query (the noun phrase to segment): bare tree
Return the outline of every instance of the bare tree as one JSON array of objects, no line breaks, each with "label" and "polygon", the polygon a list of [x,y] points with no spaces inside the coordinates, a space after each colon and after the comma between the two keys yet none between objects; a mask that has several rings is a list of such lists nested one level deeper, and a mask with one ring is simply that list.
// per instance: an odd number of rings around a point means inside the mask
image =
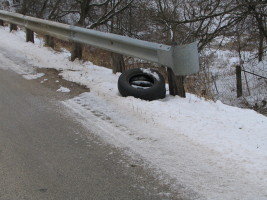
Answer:
[{"label": "bare tree", "polygon": [[[177,37],[183,35],[182,31],[187,27],[183,26],[182,29],[180,24],[174,22],[174,20],[181,18],[180,13],[180,1],[178,0],[158,0],[156,1],[157,9],[157,14],[155,17],[155,21],[158,25],[162,27],[163,32],[167,32],[164,43],[170,44],[173,45],[177,45],[177,43],[183,43],[182,37]],[[175,76],[172,70],[173,69],[167,68],[169,86],[170,94],[173,95],[178,95],[182,97],[186,97],[186,95],[184,85],[185,76]]]},{"label": "bare tree", "polygon": [[[122,0],[113,1],[111,0],[106,0],[102,1],[98,0],[75,0],[73,5],[71,6],[79,10],[70,10],[65,12],[68,12],[75,13],[79,15],[79,19],[76,25],[90,29],[93,29],[98,27],[108,22],[115,16],[127,9],[129,6],[133,1],[133,0],[129,1],[126,5],[122,6],[124,1]],[[82,45],[78,44],[74,44],[71,60],[82,57]]]}]

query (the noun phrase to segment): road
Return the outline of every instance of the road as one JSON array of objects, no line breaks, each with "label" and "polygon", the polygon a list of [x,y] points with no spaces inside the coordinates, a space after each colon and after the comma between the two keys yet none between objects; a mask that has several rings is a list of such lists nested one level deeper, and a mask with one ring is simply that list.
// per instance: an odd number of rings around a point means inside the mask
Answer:
[{"label": "road", "polygon": [[160,183],[153,177],[150,171],[132,161],[119,150],[105,144],[68,115],[59,101],[68,97],[56,92],[35,81],[29,81],[24,79],[19,75],[11,71],[0,69],[0,189],[0,200],[40,200],[44,199],[73,200],[86,200],[91,199],[101,200],[107,199],[126,200],[130,199],[141,200],[171,199],[170,190],[167,186]]}]

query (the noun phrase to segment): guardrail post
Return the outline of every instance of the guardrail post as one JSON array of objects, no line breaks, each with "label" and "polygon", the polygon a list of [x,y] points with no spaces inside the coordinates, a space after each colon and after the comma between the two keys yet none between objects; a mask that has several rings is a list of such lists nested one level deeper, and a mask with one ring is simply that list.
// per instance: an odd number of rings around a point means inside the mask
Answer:
[{"label": "guardrail post", "polygon": [[71,57],[71,61],[74,61],[77,57],[80,61],[82,58],[82,44],[74,42],[72,46]]},{"label": "guardrail post", "polygon": [[30,42],[34,43],[34,32],[29,29],[26,29],[26,42]]},{"label": "guardrail post", "polygon": [[170,95],[174,95],[172,96],[179,95],[181,97],[186,97],[186,95],[184,87],[184,82],[185,76],[175,76],[174,72],[173,71],[170,67],[167,67],[168,80],[169,84],[169,89]]},{"label": "guardrail post", "polygon": [[4,26],[4,21],[2,20],[0,20],[0,26]]},{"label": "guardrail post", "polygon": [[14,31],[13,30],[17,31],[18,28],[17,25],[11,23],[10,26],[10,32]]},{"label": "guardrail post", "polygon": [[241,66],[236,66],[236,79],[237,93],[237,98],[241,97],[242,95],[242,81],[241,70]]},{"label": "guardrail post", "polygon": [[125,70],[125,64],[124,60],[123,55],[115,53],[111,53],[112,65],[113,73],[116,74],[118,72],[124,72]]},{"label": "guardrail post", "polygon": [[178,91],[176,79],[175,75],[172,69],[168,67],[167,68],[167,73],[168,77],[169,89],[170,95],[174,95],[173,96],[177,95]]},{"label": "guardrail post", "polygon": [[45,38],[45,45],[54,49],[55,45],[54,38],[48,35],[46,35]]},{"label": "guardrail post", "polygon": [[177,81],[178,85],[178,95],[181,97],[185,98],[186,96],[185,88],[184,84],[185,78],[187,76],[176,76]]}]

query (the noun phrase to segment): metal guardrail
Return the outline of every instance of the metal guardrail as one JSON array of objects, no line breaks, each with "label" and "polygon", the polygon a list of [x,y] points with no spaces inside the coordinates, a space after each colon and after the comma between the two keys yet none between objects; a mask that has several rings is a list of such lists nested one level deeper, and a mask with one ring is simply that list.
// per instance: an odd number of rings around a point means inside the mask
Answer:
[{"label": "metal guardrail", "polygon": [[135,39],[114,34],[91,30],[79,27],[50,21],[23,15],[0,10],[0,19],[7,22],[22,26],[35,32],[44,34],[63,40],[91,45],[100,48],[124,55],[142,59],[160,64],[172,68],[176,76],[177,75],[187,75],[199,72],[199,60],[197,46],[196,42],[187,45],[177,46],[169,46]]}]

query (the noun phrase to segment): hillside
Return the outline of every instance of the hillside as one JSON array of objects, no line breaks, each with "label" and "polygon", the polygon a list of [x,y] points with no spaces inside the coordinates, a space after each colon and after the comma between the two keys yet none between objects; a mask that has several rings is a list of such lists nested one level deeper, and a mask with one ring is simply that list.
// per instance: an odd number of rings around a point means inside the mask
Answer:
[{"label": "hillside", "polygon": [[267,118],[251,110],[243,109],[225,105],[220,101],[211,101],[188,93],[186,98],[175,97],[167,95],[165,99],[149,102],[131,97],[121,97],[117,89],[117,80],[120,74],[112,74],[111,70],[104,67],[97,66],[90,62],[75,61],[70,63],[69,59],[70,53],[63,49],[61,53],[42,46],[44,42],[36,37],[36,44],[24,43],[25,33],[21,31],[9,33],[7,28],[0,27],[0,36],[5,39],[0,41],[0,58],[8,67],[3,70],[13,70],[29,80],[36,79],[42,84],[46,80],[42,79],[43,74],[37,73],[37,68],[53,68],[59,70],[61,76],[65,79],[87,86],[91,91],[63,102],[70,115],[104,141],[122,149],[143,165],[154,170],[157,177],[172,184],[174,189],[180,187],[185,197],[189,195],[195,199],[267,199],[266,187],[267,183],[266,175],[267,167],[267,137],[266,133],[267,125]]}]

